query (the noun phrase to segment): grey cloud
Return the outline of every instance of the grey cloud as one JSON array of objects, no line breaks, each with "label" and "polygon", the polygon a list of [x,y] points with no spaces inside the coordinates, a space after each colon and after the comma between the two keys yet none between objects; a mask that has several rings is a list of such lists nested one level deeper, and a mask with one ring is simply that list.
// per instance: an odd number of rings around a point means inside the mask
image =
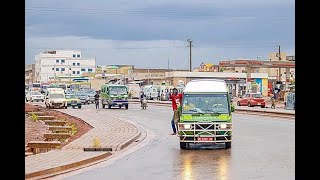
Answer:
[{"label": "grey cloud", "polygon": [[[264,0],[260,1],[252,0],[234,0],[230,1],[220,0],[215,1],[209,0],[187,0],[181,1],[163,0],[159,1],[149,0],[142,1],[94,0],[89,1],[85,0],[74,1],[56,0],[27,0],[26,5],[26,62],[31,62],[36,54],[41,51],[42,47],[63,48],[82,48],[83,52],[89,56],[96,56],[99,63],[107,62],[104,57],[111,57],[116,62],[128,63],[134,62],[144,67],[151,60],[161,62],[161,66],[166,67],[166,58],[171,57],[172,66],[181,65],[187,67],[188,52],[186,48],[178,48],[174,51],[164,48],[156,48],[124,49],[131,46],[131,43],[148,46],[160,46],[165,45],[165,40],[179,40],[183,46],[187,38],[194,39],[194,60],[196,64],[206,59],[216,62],[224,56],[234,57],[265,56],[270,52],[274,50],[274,46],[279,44],[289,51],[294,52],[295,33],[294,26],[294,0]],[[46,7],[47,9],[38,9],[29,10],[33,7]],[[95,9],[92,11],[84,10],[80,12],[76,9]],[[71,12],[61,11],[56,9],[67,9]],[[52,8],[53,12],[42,11]],[[85,37],[88,39],[82,39],[78,37]]]}]

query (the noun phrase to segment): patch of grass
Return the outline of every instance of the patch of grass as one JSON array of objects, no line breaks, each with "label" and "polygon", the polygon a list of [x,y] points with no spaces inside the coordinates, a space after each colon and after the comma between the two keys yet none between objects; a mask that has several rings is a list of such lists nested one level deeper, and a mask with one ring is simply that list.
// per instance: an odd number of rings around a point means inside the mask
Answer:
[{"label": "patch of grass", "polygon": [[100,140],[97,138],[96,137],[93,141],[93,146],[94,148],[98,148],[101,147]]},{"label": "patch of grass", "polygon": [[38,116],[34,113],[32,111],[31,116],[32,121],[36,122],[38,120]]},{"label": "patch of grass", "polygon": [[71,124],[71,129],[72,127],[71,131],[71,135],[73,135],[77,133],[77,129],[75,125],[76,124]]}]

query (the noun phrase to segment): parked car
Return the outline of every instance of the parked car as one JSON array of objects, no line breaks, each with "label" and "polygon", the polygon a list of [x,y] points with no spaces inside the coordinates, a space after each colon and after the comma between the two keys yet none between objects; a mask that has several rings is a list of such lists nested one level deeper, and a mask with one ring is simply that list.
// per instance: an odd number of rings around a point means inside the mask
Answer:
[{"label": "parked car", "polygon": [[265,100],[261,94],[262,93],[248,93],[240,97],[240,99],[238,99],[237,104],[239,106],[249,106],[247,107],[260,106],[261,108],[265,108]]},{"label": "parked car", "polygon": [[89,102],[89,97],[87,93],[83,91],[79,91],[75,93],[75,96],[80,99],[81,103],[84,104],[88,104]]},{"label": "parked car", "polygon": [[67,94],[65,95],[67,102],[67,106],[70,107],[74,108],[77,107],[80,109],[82,105],[81,100],[74,95],[76,94]]},{"label": "parked car", "polygon": [[29,101],[33,102],[35,101],[39,102],[40,101],[44,102],[45,98],[45,96],[38,91],[29,91],[28,93],[27,91],[26,98],[27,103]]}]

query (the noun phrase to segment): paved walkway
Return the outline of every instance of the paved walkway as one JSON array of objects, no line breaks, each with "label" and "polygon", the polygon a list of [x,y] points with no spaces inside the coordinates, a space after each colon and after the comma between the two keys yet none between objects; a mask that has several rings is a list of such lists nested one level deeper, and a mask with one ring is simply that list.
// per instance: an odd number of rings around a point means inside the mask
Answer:
[{"label": "paved walkway", "polygon": [[72,116],[75,116],[84,120],[92,126],[95,127],[87,133],[82,136],[69,144],[62,149],[82,149],[85,147],[93,147],[94,138],[98,138],[102,147],[113,148],[113,150],[119,150],[121,145],[125,144],[128,141],[133,137],[140,132],[139,129],[134,126],[133,125],[118,119],[108,116],[107,117],[103,114],[98,114],[95,109],[84,109],[83,111],[79,111],[76,109],[70,109],[66,110],[59,110]]},{"label": "paved walkway", "polygon": [[54,150],[47,152],[29,156],[25,158],[25,170],[26,178],[50,173],[63,170],[81,165],[106,157],[111,154],[108,152],[84,152],[82,148],[89,147],[93,147],[94,138],[98,138],[100,142],[101,147],[111,148],[114,150],[119,150],[124,148],[141,135],[141,130],[131,124],[104,114],[98,114],[95,109],[78,110],[76,109],[66,109],[60,111],[82,119],[94,127],[92,130],[82,136],[61,149],[59,150]]},{"label": "paved walkway", "polygon": [[278,113],[289,114],[295,114],[295,110],[289,110],[282,108],[278,108],[274,109],[270,108],[252,107],[242,106],[235,106],[235,110],[240,110],[253,111],[268,112]]}]

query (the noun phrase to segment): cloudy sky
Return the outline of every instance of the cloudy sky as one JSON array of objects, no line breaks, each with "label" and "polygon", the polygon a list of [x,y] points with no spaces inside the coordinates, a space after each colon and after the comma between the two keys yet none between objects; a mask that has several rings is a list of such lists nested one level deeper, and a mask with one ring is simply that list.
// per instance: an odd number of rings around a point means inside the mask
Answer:
[{"label": "cloudy sky", "polygon": [[192,56],[193,68],[204,62],[216,63],[226,58],[255,58],[261,55],[263,59],[268,59],[268,54],[277,50],[276,46],[281,45],[281,50],[290,55],[295,55],[295,0],[289,0],[89,0],[79,0],[75,1],[67,0],[27,0],[26,5],[26,22],[25,27],[26,45],[25,64],[34,63],[34,56],[42,51],[50,49],[77,49],[82,51],[83,57],[96,57],[97,65],[124,64],[131,64],[137,67],[167,68],[169,63],[170,68],[188,69],[189,50],[187,46],[187,39],[193,39]]}]

